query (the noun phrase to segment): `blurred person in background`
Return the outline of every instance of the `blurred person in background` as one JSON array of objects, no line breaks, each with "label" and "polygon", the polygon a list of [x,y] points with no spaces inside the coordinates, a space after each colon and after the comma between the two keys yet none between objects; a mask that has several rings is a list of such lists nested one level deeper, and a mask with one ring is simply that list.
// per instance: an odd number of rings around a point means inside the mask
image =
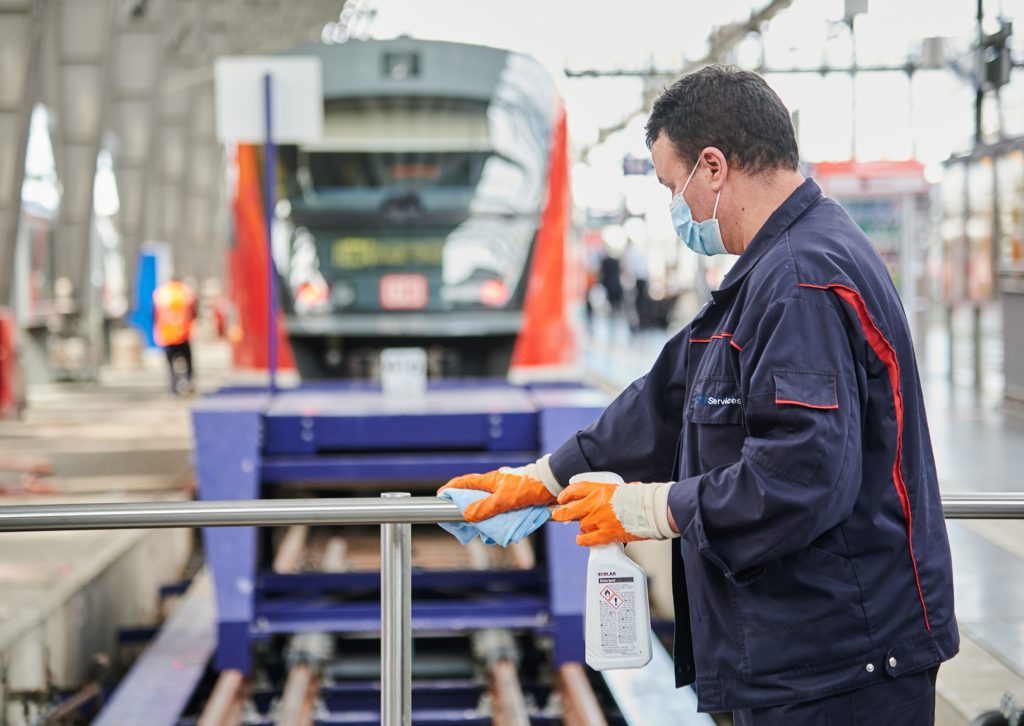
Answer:
[{"label": "blurred person in background", "polygon": [[171,392],[177,395],[185,395],[192,392],[193,368],[190,341],[193,323],[197,315],[197,302],[195,293],[191,287],[177,278],[173,278],[157,288],[153,294],[154,310],[154,336],[157,344],[164,348],[169,366]]},{"label": "blurred person in background", "polygon": [[650,327],[663,331],[667,330],[673,325],[673,321],[680,296],[679,272],[675,263],[669,263],[666,267],[663,281],[656,285],[652,284],[649,288],[650,292],[649,298]]},{"label": "blurred person in background", "polygon": [[605,298],[610,310],[610,317],[615,320],[622,312],[624,293],[620,260],[611,253],[610,249],[606,246],[600,261],[598,280],[605,293]]},{"label": "blurred person in background", "polygon": [[586,233],[583,237],[584,295],[585,312],[587,332],[593,335],[593,322],[596,299],[603,295],[603,291],[598,294],[599,277],[604,246],[604,242],[599,233],[591,231]]},{"label": "blurred person in background", "polygon": [[[558,504],[553,519],[580,522],[579,545],[680,538],[673,548],[676,685],[694,683],[700,711],[731,711],[737,726],[892,724],[922,726],[933,724],[937,668],[958,652],[950,553],[919,376],[902,305],[880,254],[843,209],[800,174],[798,149],[789,111],[763,79],[751,71],[712,65],[679,78],[654,104],[646,129],[657,177],[673,196],[668,210],[681,240],[697,255],[740,255],[696,317],[666,344],[649,372],[621,393],[594,423],[531,465],[460,477],[444,486],[491,492],[463,512],[471,522],[528,506]],[[575,474],[614,471],[630,483],[568,482]]]},{"label": "blurred person in background", "polygon": [[632,309],[630,317],[630,327],[634,333],[647,329],[651,326],[649,280],[648,267],[645,254],[633,240],[629,240],[623,254],[623,260],[625,275],[632,283]]}]

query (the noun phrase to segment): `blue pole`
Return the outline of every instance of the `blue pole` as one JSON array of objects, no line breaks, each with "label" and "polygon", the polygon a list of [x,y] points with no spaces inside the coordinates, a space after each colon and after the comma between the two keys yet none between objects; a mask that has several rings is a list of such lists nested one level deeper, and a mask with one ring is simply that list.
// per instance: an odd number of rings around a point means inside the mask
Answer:
[{"label": "blue pole", "polygon": [[276,202],[276,147],[273,142],[272,123],[272,76],[267,72],[264,76],[264,104],[266,133],[264,148],[264,206],[267,242],[268,263],[267,268],[268,318],[268,357],[269,391],[272,396],[276,392],[277,342],[276,293],[276,270],[273,256],[272,235],[272,227]]}]

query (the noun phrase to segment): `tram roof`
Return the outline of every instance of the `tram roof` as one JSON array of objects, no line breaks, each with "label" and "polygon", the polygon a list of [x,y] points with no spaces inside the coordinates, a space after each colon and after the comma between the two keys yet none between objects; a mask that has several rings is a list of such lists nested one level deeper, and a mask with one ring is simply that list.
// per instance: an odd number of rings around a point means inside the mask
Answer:
[{"label": "tram roof", "polygon": [[527,56],[501,49],[485,46],[404,37],[390,40],[355,40],[340,44],[309,44],[287,51],[288,55],[312,55],[320,58],[323,66],[323,89],[326,100],[356,97],[389,96],[458,98],[485,101],[491,99],[502,75],[508,72],[511,57],[530,68],[532,78],[542,78],[549,86],[553,83],[540,64]]}]

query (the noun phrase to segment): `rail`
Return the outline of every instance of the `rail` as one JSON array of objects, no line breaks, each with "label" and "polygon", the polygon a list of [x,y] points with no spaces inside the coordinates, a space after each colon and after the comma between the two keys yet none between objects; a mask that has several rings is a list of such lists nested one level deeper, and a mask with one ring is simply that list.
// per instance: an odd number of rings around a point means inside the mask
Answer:
[{"label": "rail", "polygon": [[[379,524],[381,528],[381,723],[385,726],[404,726],[411,723],[411,524],[462,521],[461,514],[454,503],[434,497],[411,497],[406,493],[383,493],[380,498],[301,499],[29,505],[0,506],[0,532],[142,528],[242,526]],[[1024,518],[1024,493],[987,492],[943,495],[942,502],[946,518]]]},{"label": "rail", "polygon": [[386,524],[413,524],[463,521],[455,503],[435,497],[407,497],[385,501],[380,498],[231,500],[204,501],[0,506],[0,532],[65,530],[243,526]]},{"label": "rail", "polygon": [[[422,524],[463,521],[455,503],[433,497],[390,498],[386,503],[379,498],[241,500],[0,506],[0,532],[55,530],[243,526],[389,524]],[[942,502],[946,519],[1024,518],[1024,493],[985,492],[943,495]]]}]

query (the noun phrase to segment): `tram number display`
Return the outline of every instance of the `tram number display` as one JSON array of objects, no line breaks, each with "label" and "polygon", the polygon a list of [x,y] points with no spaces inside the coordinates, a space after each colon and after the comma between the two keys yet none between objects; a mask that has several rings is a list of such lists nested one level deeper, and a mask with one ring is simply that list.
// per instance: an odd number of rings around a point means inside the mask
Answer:
[{"label": "tram number display", "polygon": [[379,297],[381,309],[402,310],[408,310],[421,309],[427,306],[429,298],[429,284],[426,276],[418,274],[388,274],[381,277],[379,283]]}]

